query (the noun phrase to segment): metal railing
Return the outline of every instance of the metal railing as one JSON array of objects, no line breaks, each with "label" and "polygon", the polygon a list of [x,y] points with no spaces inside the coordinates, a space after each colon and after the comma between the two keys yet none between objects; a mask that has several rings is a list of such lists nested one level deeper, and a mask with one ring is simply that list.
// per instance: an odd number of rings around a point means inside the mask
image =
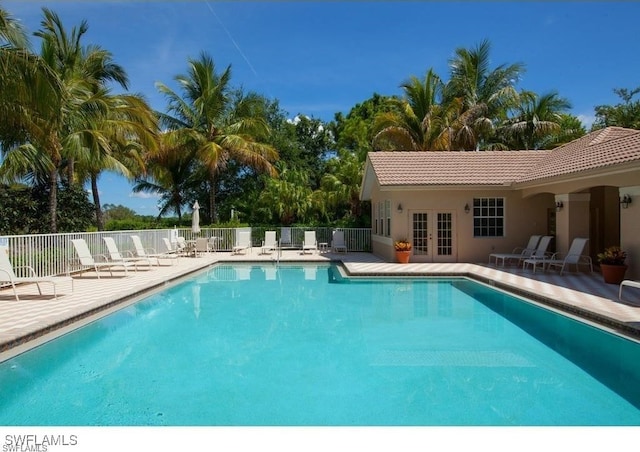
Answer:
[{"label": "metal railing", "polygon": [[[39,277],[60,275],[82,270],[76,260],[76,253],[71,243],[72,239],[84,239],[93,255],[100,260],[106,260],[108,255],[103,237],[112,237],[123,255],[134,250],[131,235],[139,235],[145,248],[160,252],[167,251],[162,238],[170,239],[181,236],[188,240],[194,240],[198,237],[215,238],[216,251],[231,251],[235,243],[237,232],[243,230],[251,230],[252,246],[259,247],[263,244],[265,230],[275,230],[277,239],[282,237],[283,227],[254,227],[250,228],[202,228],[201,233],[195,234],[188,228],[143,230],[88,232],[52,234],[14,235],[0,236],[0,247],[6,247],[11,262],[14,267],[31,266]],[[371,230],[367,228],[294,227],[289,228],[291,240],[290,247],[301,248],[304,240],[304,231],[315,230],[318,243],[326,243],[330,248],[333,229],[343,230],[347,249],[354,252],[371,252]]]}]

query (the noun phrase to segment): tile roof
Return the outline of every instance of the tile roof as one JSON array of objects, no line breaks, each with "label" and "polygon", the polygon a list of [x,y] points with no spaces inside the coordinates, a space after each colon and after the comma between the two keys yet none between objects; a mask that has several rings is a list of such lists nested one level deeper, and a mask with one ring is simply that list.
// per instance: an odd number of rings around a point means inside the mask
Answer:
[{"label": "tile roof", "polygon": [[523,182],[538,180],[606,167],[617,164],[640,160],[640,130],[627,129],[618,127],[609,127],[588,134],[553,150],[547,159],[542,160],[527,174],[518,181]]},{"label": "tile roof", "polygon": [[381,186],[406,185],[417,185],[421,186],[438,185],[500,185],[509,184],[524,176],[543,159],[549,155],[550,151],[471,151],[435,152],[413,151],[385,151],[368,153],[373,169]]},{"label": "tile roof", "polygon": [[373,170],[381,186],[394,186],[489,185],[501,185],[541,180],[633,161],[640,161],[640,130],[627,129],[618,127],[609,127],[591,133],[550,151],[499,151],[435,152],[413,151],[373,152],[367,154]]}]

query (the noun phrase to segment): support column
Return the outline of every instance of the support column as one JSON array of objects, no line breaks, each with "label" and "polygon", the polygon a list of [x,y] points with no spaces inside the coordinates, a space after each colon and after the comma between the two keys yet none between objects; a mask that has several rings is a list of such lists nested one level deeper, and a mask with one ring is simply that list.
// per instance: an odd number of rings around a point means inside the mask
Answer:
[{"label": "support column", "polygon": [[[640,235],[638,232],[638,225],[640,225],[640,186],[619,188],[620,203],[620,242],[621,248],[627,252],[627,261],[628,269],[625,277],[628,279],[640,280]],[[626,194],[631,202],[625,205],[623,201]]]},{"label": "support column", "polygon": [[[557,252],[566,253],[570,246],[573,239],[577,237],[582,237],[589,238],[590,212],[590,194],[586,193],[577,193],[573,194],[561,194],[555,196],[556,207],[561,203],[562,207],[557,207],[556,218],[556,236],[555,240]],[[588,254],[586,249],[584,254]]]}]

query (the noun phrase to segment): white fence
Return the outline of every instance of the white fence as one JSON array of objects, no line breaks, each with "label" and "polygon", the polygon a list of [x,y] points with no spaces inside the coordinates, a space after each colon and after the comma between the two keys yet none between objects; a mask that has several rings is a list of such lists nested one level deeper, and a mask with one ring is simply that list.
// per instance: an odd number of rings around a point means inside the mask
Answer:
[{"label": "white fence", "polygon": [[[162,252],[166,250],[162,239],[182,236],[189,241],[198,237],[217,237],[216,246],[218,251],[230,251],[234,244],[237,231],[250,229],[252,234],[252,245],[258,247],[262,245],[265,230],[276,230],[278,241],[282,235],[283,228],[257,228],[203,228],[199,234],[194,234],[190,228],[149,230],[112,231],[52,234],[16,235],[0,236],[0,247],[6,247],[11,261],[14,267],[29,266],[33,268],[38,276],[54,276],[76,271],[80,269],[75,259],[76,255],[70,240],[81,238],[86,241],[92,254],[98,258],[105,260],[108,254],[103,237],[113,237],[121,253],[134,250],[131,235],[138,235],[146,249],[152,249]],[[367,228],[337,228],[344,231],[348,251],[371,252],[371,230]],[[333,228],[323,227],[290,227],[289,230],[291,238],[291,248],[301,247],[304,239],[304,231],[315,230],[318,242],[327,243],[330,247]]]}]

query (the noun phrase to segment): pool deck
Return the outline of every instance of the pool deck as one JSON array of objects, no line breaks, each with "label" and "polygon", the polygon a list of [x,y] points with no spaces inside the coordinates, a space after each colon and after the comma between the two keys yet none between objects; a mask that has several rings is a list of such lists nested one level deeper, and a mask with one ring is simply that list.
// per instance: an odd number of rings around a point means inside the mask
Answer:
[{"label": "pool deck", "polygon": [[[11,287],[0,289],[0,362],[36,345],[73,329],[82,324],[111,312],[178,281],[183,277],[219,262],[276,262],[277,253],[261,254],[260,248],[254,248],[249,253],[232,255],[228,252],[202,253],[197,257],[160,260],[160,266],[140,266],[136,272],[130,269],[127,277],[121,269],[114,267],[114,276],[103,270],[98,278],[94,271],[86,271],[70,280],[64,280],[57,285],[58,298],[54,300],[52,284],[41,283],[43,295],[39,295],[35,284],[17,285],[20,301],[16,301]],[[607,329],[640,341],[640,289],[625,287],[622,301],[618,300],[618,286],[604,283],[599,273],[566,273],[561,277],[557,271],[543,272],[539,270],[535,273],[513,266],[499,267],[487,264],[439,264],[417,263],[401,264],[384,262],[370,253],[334,253],[330,252],[303,254],[298,250],[285,250],[280,258],[280,263],[341,261],[349,277],[392,276],[464,276],[530,298]]]}]

